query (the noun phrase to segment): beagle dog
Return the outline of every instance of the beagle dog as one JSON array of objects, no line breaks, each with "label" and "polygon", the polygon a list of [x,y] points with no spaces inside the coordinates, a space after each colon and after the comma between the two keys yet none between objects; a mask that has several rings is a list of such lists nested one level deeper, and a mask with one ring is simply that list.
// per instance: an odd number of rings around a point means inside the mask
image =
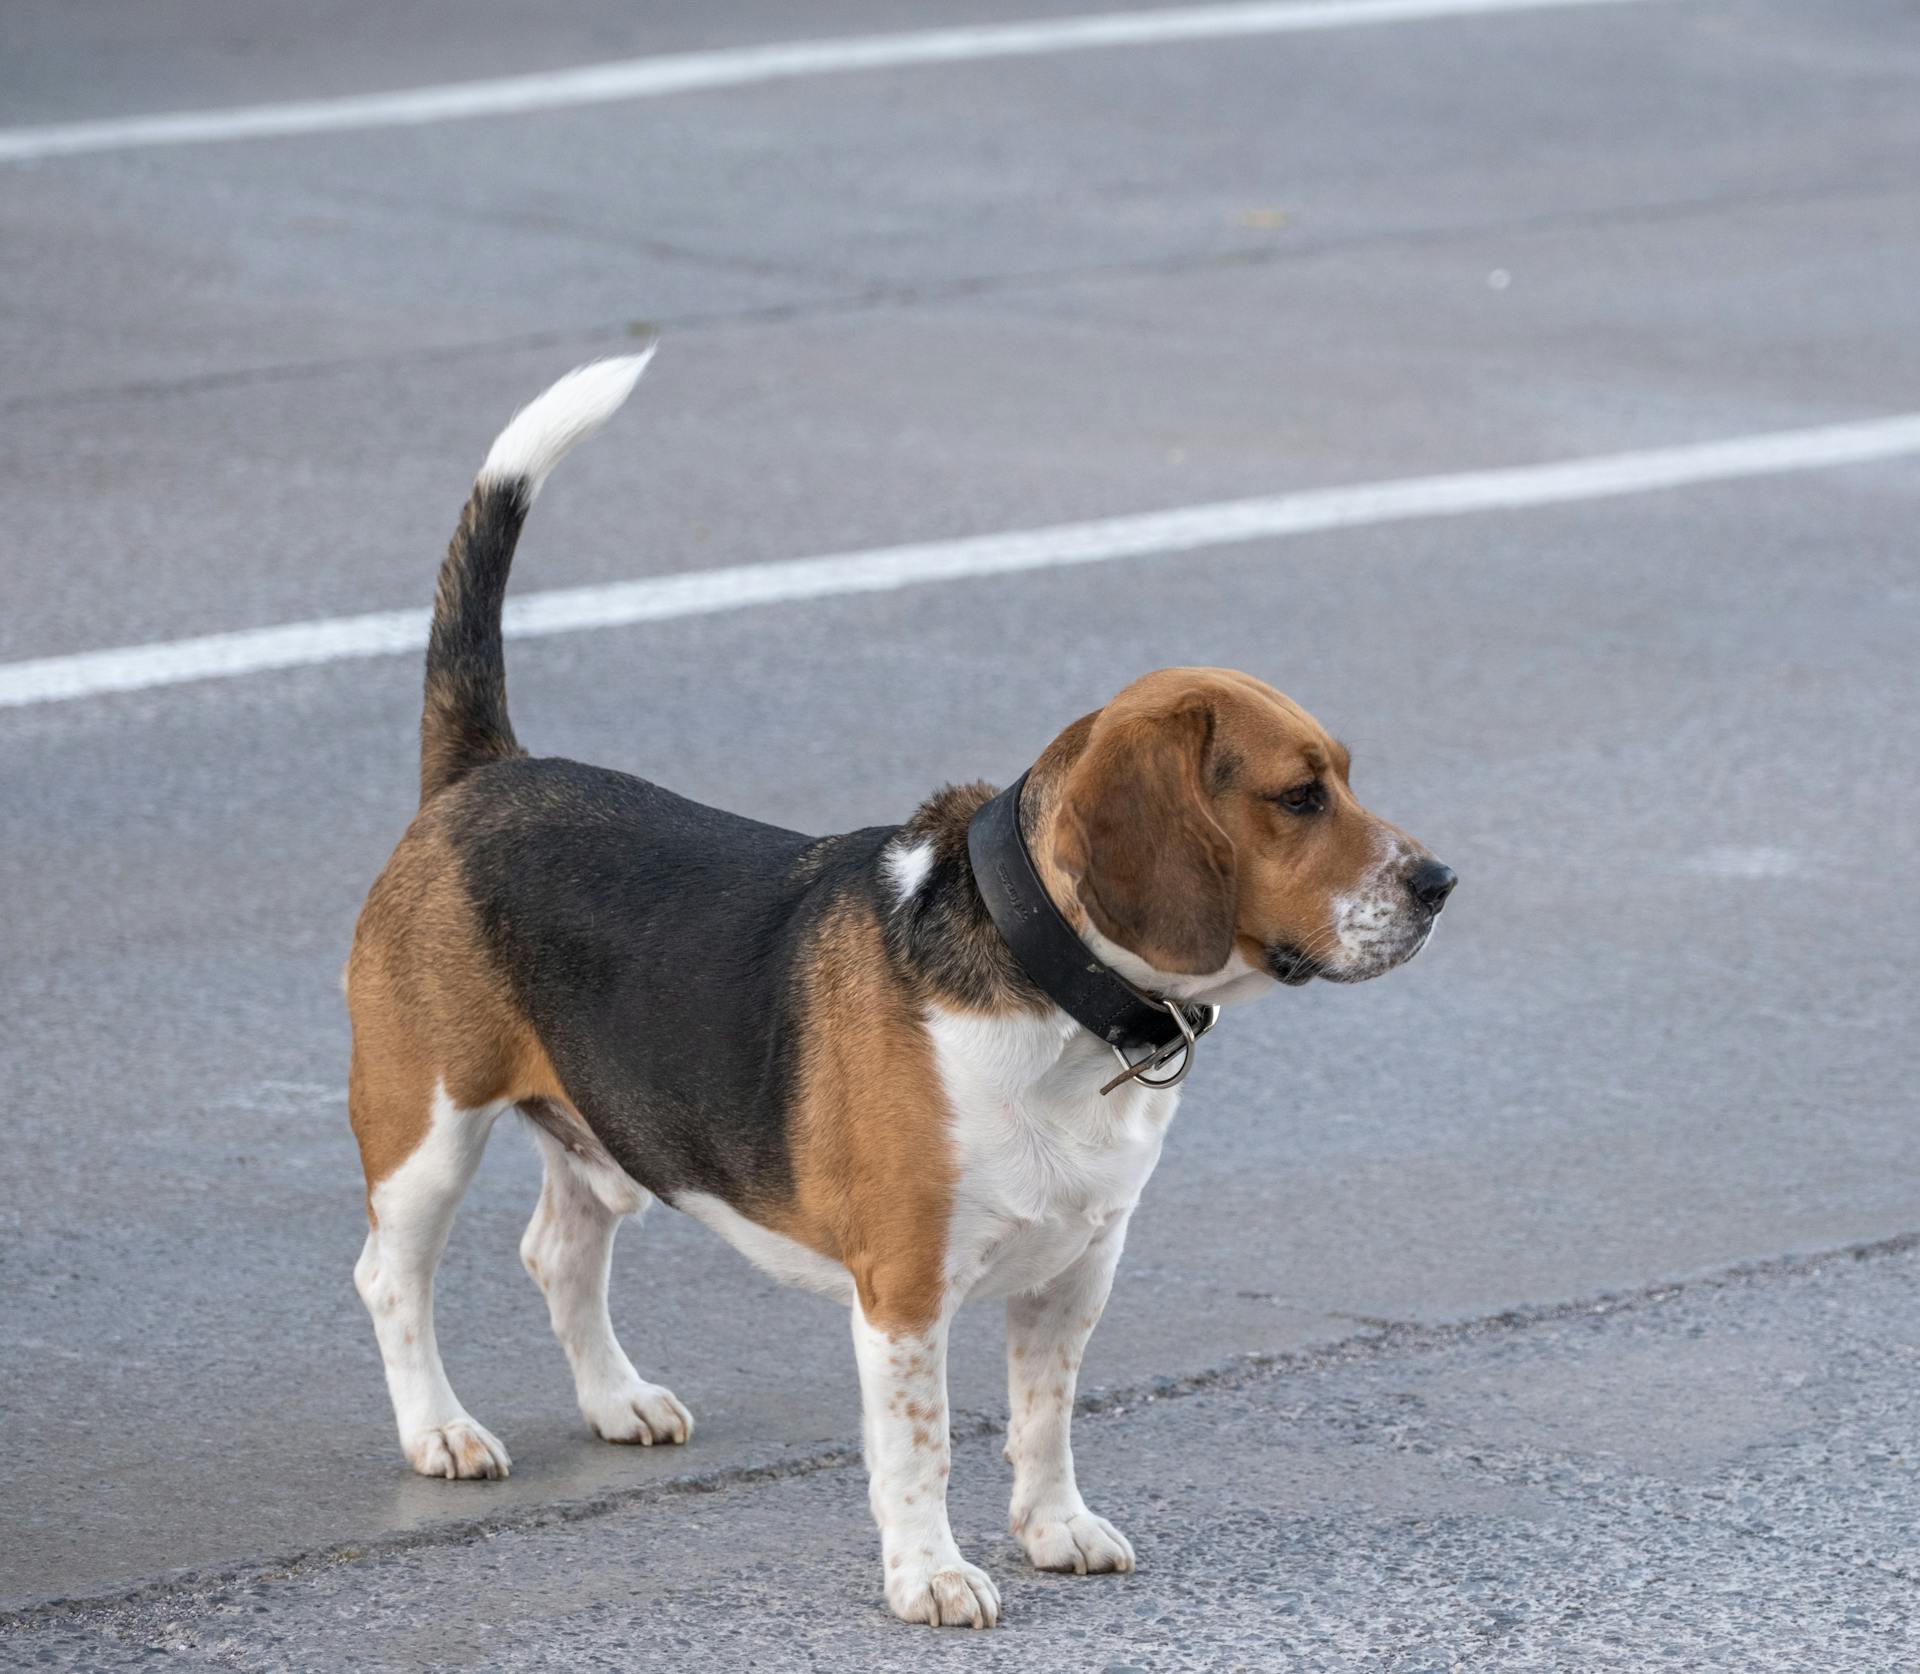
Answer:
[{"label": "beagle dog", "polygon": [[1077,1370],[1189,1068],[1218,1006],[1314,978],[1354,983],[1386,972],[1421,950],[1454,875],[1353,797],[1347,751],[1301,708],[1248,674],[1199,667],[1150,673],[1063,730],[1010,791],[974,784],[941,789],[901,824],[813,838],[689,801],[641,778],[523,752],[507,719],[500,619],[510,563],[528,507],[557,461],[620,407],[646,363],[644,355],[582,367],[522,410],[492,445],[440,570],[426,665],[419,810],[363,906],[348,967],[351,1117],[364,1167],[370,1230],[354,1276],[376,1330],[403,1450],[416,1472],[448,1478],[504,1478],[510,1456],[454,1395],[436,1347],[432,1281],[457,1207],[497,1117],[515,1109],[532,1125],[546,1174],[520,1256],[545,1297],[589,1426],[609,1442],[687,1443],[694,1420],[676,1395],[640,1375],[614,1336],[606,1297],[615,1227],[657,1197],[702,1221],[770,1272],[848,1303],[887,1602],[904,1621],[993,1626],[1002,1608],[995,1582],[958,1551],[946,1516],[948,1323],[964,1300],[1007,1303],[1012,1532],[1038,1568],[1088,1573],[1132,1570],[1132,1545],[1080,1496],[1069,1439]]}]

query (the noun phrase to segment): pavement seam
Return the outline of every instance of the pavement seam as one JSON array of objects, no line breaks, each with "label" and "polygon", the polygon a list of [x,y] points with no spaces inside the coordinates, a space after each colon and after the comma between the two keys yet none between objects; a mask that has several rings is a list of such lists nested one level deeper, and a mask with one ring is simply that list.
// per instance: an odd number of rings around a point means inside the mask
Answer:
[{"label": "pavement seam", "polygon": [[[1156,1377],[1113,1389],[1097,1387],[1075,1402],[1076,1417],[1117,1416],[1146,1403],[1249,1388],[1289,1377],[1403,1356],[1425,1355],[1566,1320],[1639,1311],[1742,1287],[1815,1274],[1837,1266],[1904,1255],[1920,1250],[1920,1229],[1819,1252],[1791,1254],[1733,1265],[1707,1274],[1559,1303],[1521,1306],[1474,1319],[1437,1325],[1411,1321],[1386,1321],[1350,1337],[1300,1349],[1243,1355],[1207,1369]],[[860,1464],[858,1445],[833,1444],[784,1459],[732,1466],[607,1491],[591,1496],[280,1555],[254,1557],[228,1566],[177,1570],[132,1587],[88,1596],[47,1600],[0,1613],[0,1633],[11,1635],[248,1581],[284,1581],[333,1565],[383,1558],[586,1521],[652,1501],[719,1492]],[[1005,1420],[997,1413],[956,1412],[950,1430],[955,1444],[990,1437]],[[1911,1579],[1895,1567],[1873,1565],[1894,1579]]]},{"label": "pavement seam", "polygon": [[572,346],[580,353],[618,341],[670,332],[686,335],[931,306],[980,298],[1040,296],[1074,285],[1270,266],[1362,251],[1443,247],[1451,243],[1670,222],[1737,209],[1789,207],[1831,200],[1911,196],[1908,180],[1867,181],[1851,176],[1788,190],[1710,194],[1662,203],[1620,205],[1572,212],[1547,212],[1487,223],[1391,229],[1282,244],[1244,245],[1222,250],[931,281],[870,284],[842,295],[557,327],[441,345],[150,379],[0,400],[0,413],[28,412],[317,380],[365,369],[432,365],[531,349]]},{"label": "pavement seam", "polygon": [[[1568,1506],[1583,1506],[1619,1519],[1632,1520],[1637,1507],[1631,1491],[1638,1485],[1663,1490],[1653,1515],[1690,1528],[1761,1543],[1793,1554],[1904,1585],[1920,1580],[1920,1572],[1905,1564],[1859,1554],[1827,1542],[1798,1540],[1778,1527],[1757,1527],[1733,1514],[1713,1511],[1708,1494],[1687,1503],[1687,1490],[1658,1475],[1629,1466],[1616,1455],[1582,1448],[1557,1449],[1538,1443],[1489,1444],[1460,1424],[1443,1419],[1430,1423],[1430,1433],[1450,1461],[1475,1474],[1506,1487],[1524,1487]],[[1561,1316],[1575,1318],[1637,1311],[1646,1305],[1711,1294],[1741,1279],[1770,1278],[1777,1269],[1761,1264],[1679,1286],[1656,1287],[1625,1299],[1620,1307],[1571,1304]],[[1798,1277],[1825,1268],[1909,1252],[1917,1246],[1910,1235],[1807,1258],[1785,1272]],[[1561,1467],[1598,1466],[1580,1480],[1578,1493],[1536,1467],[1541,1464]],[[1405,1451],[1389,1432],[1387,1440],[1390,1451]]]},{"label": "pavement seam", "polygon": [[533,208],[493,208],[412,193],[373,191],[357,180],[350,186],[316,189],[315,196],[349,211],[368,203],[405,215],[481,232],[536,233],[625,253],[651,256],[667,264],[691,267],[703,272],[816,283],[860,284],[862,276],[841,265],[826,266],[794,260],[754,257],[741,252],[709,250],[654,235],[630,235],[599,224]]}]

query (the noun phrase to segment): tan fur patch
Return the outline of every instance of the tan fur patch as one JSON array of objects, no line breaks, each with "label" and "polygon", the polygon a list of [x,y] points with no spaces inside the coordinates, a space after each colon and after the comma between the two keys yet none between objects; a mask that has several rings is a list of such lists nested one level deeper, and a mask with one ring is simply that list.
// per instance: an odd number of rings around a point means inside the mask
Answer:
[{"label": "tan fur patch", "polygon": [[455,858],[431,807],[411,827],[375,884],[361,913],[347,969],[347,996],[354,1037],[348,1104],[369,1193],[413,1152],[428,1130],[435,1084],[444,1084],[451,1102],[467,1110],[506,1100],[541,1100],[585,1133],[533,1031],[487,963]]},{"label": "tan fur patch", "polygon": [[[765,1225],[844,1265],[853,1277],[863,1312],[872,1325],[889,1334],[924,1331],[939,1314],[944,1290],[945,1244],[956,1170],[949,1135],[951,1117],[917,1008],[887,962],[881,927],[863,906],[848,900],[833,908],[808,952],[800,979],[806,997],[797,1096],[788,1127],[795,1186],[792,1202],[767,1210]],[[924,1362],[914,1354],[905,1369],[916,1372]]]}]

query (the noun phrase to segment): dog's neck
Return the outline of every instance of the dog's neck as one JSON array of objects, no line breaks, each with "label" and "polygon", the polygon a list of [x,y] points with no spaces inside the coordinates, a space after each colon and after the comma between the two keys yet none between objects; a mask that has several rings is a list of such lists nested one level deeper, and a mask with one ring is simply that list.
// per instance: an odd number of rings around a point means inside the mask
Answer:
[{"label": "dog's neck", "polygon": [[974,882],[968,854],[967,830],[974,815],[996,792],[990,785],[976,783],[943,788],[921,806],[888,844],[888,855],[912,856],[913,887],[896,891],[884,914],[887,948],[896,966],[924,1002],[981,1015],[1045,1015],[1058,1008],[1026,975],[996,928]]},{"label": "dog's neck", "polygon": [[[886,917],[888,952],[928,1002],[986,1015],[1055,1015],[1062,1009],[1026,972],[994,921],[976,883],[969,855],[968,830],[977,812],[998,793],[992,786],[978,783],[944,788],[920,807],[889,846],[889,853],[914,856],[911,890],[890,904]],[[1177,1000],[1213,1003],[1247,998],[1272,986],[1271,980],[1235,957],[1221,972],[1175,977],[1157,971],[1092,927],[1072,883],[1053,855],[1064,779],[1084,740],[1078,724],[1062,735],[1028,772],[1018,801],[1019,831],[1032,868],[1060,917],[1096,956],[1138,989]]]}]

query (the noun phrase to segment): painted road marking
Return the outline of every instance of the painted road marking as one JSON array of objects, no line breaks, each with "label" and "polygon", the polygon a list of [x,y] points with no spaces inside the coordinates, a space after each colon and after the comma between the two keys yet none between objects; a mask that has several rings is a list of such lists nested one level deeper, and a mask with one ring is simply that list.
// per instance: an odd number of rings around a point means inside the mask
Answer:
[{"label": "painted road marking", "polygon": [[[1020,531],[526,593],[508,599],[504,618],[507,638],[520,639],[961,580],[1226,547],[1331,530],[1603,499],[1703,484],[1920,455],[1920,412],[1871,420],[1539,464],[1338,486]],[[16,707],[424,650],[428,611],[409,608],[0,664],[0,707]]]},{"label": "painted road marking", "polygon": [[1050,55],[1088,49],[1198,42],[1446,18],[1646,2],[1650,0],[1256,0],[1252,3],[1206,5],[718,49],[611,61],[555,71],[295,102],[0,129],[0,161],[20,161],[100,152],[375,129],[578,107],[850,72]]}]

